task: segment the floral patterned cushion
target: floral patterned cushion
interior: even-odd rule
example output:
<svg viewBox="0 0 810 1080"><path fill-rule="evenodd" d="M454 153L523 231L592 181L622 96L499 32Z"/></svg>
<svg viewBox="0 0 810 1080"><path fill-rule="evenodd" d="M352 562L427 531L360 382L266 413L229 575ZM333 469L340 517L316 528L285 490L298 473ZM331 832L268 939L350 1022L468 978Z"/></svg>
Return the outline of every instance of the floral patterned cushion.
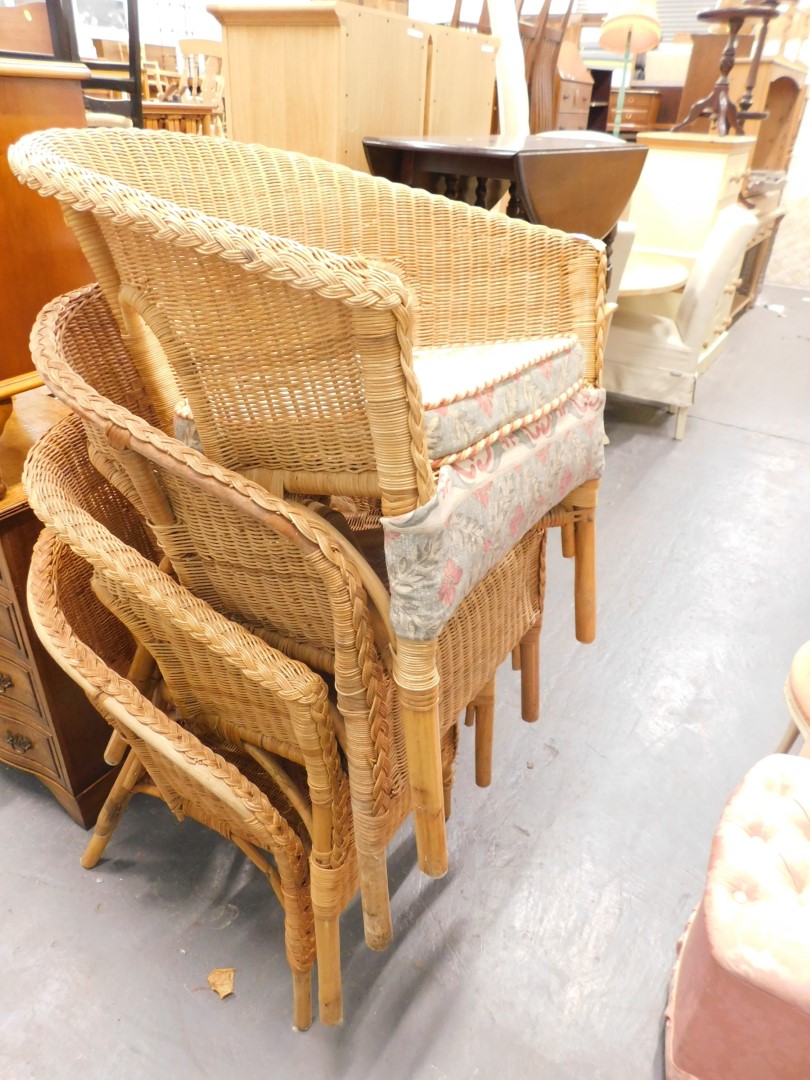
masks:
<svg viewBox="0 0 810 1080"><path fill-rule="evenodd" d="M434 467L474 455L486 441L491 442L557 408L583 385L583 357L575 337L559 337L444 348L414 349L413 364L422 392L428 448Z"/></svg>
<svg viewBox="0 0 810 1080"><path fill-rule="evenodd" d="M604 390L584 386L560 407L500 439L465 460L440 467L435 497L415 511L393 518L382 518L391 597L391 620L397 635L410 640L430 640L436 637L466 595L543 516L578 486L601 475L604 464Z"/></svg>

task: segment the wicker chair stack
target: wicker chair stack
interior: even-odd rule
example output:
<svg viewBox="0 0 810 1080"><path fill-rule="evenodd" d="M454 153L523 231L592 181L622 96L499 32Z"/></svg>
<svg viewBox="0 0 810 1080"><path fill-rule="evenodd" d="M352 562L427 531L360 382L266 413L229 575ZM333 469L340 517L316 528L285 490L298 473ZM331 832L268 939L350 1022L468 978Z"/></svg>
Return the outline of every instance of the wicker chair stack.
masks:
<svg viewBox="0 0 810 1080"><path fill-rule="evenodd" d="M76 414L33 455L25 479L32 507L49 527L40 555L39 626L51 650L102 707L116 731L108 756L133 748L92 849L99 852L131 790L157 788L172 808L212 823L254 857L260 847L291 868L283 891L291 967L302 974L313 953L303 920L291 932L290 895L310 896L321 977L321 1017L331 1023L340 1016L337 916L359 886L367 944L383 949L393 937L384 849L412 811L420 868L434 877L447 870L446 834L461 713L475 728L477 783L490 783L495 671L509 654L520 671L523 719L539 717L539 635L543 608L546 530L561 525L564 553L575 556L576 635L587 642L595 636L594 515L603 455L601 371L605 269L603 245L499 216L299 155L215 139L196 140L165 133L58 130L27 137L9 152L15 174L43 194L58 197L99 283L56 300L42 312L32 335L33 358L45 384ZM145 740L154 755L189 739L179 751L261 804L276 830L248 837L233 798L224 817L201 792L199 774L187 784L176 754L146 760L141 724L161 735ZM112 663L90 623L62 604L55 567L72 561L92 584L98 618L115 616L133 638L127 669ZM202 671L217 685L239 687L222 697L198 695ZM95 682L114 669L127 672L102 697ZM296 981L296 1023L304 1027L305 993Z"/></svg>

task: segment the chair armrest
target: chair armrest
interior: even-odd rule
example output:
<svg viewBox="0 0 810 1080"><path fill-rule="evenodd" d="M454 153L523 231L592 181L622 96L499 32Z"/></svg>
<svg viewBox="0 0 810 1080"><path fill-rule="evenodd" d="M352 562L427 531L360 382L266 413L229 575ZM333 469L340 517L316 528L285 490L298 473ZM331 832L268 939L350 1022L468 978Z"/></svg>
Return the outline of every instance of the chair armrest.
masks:
<svg viewBox="0 0 810 1080"><path fill-rule="evenodd" d="M604 330L605 250L602 242L549 229L410 188L395 186L396 227L391 229L390 266L413 295L416 309L416 343L420 346L458 345L577 333L585 356L587 377L595 382L601 369Z"/></svg>

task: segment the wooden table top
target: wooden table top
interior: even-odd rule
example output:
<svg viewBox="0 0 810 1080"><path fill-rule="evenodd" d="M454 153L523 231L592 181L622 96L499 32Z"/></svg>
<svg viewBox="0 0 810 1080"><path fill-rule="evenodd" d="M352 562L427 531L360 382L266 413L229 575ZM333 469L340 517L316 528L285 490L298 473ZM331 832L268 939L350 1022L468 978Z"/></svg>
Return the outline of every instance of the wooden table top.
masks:
<svg viewBox="0 0 810 1080"><path fill-rule="evenodd" d="M651 295L675 291L682 288L688 279L689 266L672 256L649 252L631 252L619 285L619 298L633 296Z"/></svg>

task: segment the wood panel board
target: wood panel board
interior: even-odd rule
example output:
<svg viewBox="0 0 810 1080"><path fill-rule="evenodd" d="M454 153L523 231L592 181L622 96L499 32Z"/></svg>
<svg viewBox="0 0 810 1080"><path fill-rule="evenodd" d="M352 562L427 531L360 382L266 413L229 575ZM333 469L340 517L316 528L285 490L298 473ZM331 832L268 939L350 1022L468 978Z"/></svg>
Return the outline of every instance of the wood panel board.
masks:
<svg viewBox="0 0 810 1080"><path fill-rule="evenodd" d="M499 40L487 35L473 34L442 26L430 26L431 48L431 60L428 81L425 134L437 136L488 135L490 131L495 91L495 63Z"/></svg>
<svg viewBox="0 0 810 1080"><path fill-rule="evenodd" d="M343 77L346 107L345 141L341 161L352 168L368 171L361 139L369 135L390 135L419 136L423 131L425 114L429 40L428 27L397 15L349 4L340 4L342 32L344 36Z"/></svg>

